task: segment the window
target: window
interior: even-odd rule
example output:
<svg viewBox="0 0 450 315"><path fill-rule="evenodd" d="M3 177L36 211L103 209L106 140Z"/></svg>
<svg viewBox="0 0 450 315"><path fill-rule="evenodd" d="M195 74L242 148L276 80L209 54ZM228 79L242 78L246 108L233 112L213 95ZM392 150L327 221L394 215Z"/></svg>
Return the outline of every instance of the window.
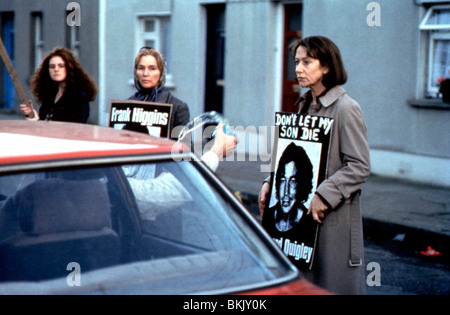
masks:
<svg viewBox="0 0 450 315"><path fill-rule="evenodd" d="M80 49L80 35L79 33L80 27L76 26L71 26L67 25L66 28L66 47L72 51L75 55L75 56L79 57Z"/></svg>
<svg viewBox="0 0 450 315"><path fill-rule="evenodd" d="M32 41L33 45L32 50L32 67L31 72L34 73L37 68L40 64L43 57L43 44L44 46L43 37L43 33L42 28L43 30L42 13L40 12L33 12L31 16L32 20L32 28L33 36Z"/></svg>
<svg viewBox="0 0 450 315"><path fill-rule="evenodd" d="M171 47L170 46L170 17L163 15L148 15L144 16L138 16L138 27L136 43L136 50L139 50L142 46L152 47L161 52L165 57L166 61L170 60Z"/></svg>
<svg viewBox="0 0 450 315"><path fill-rule="evenodd" d="M142 19L143 37L143 46L152 47L159 50L160 44L160 38L159 34L160 26L159 19L152 18L148 18L146 19Z"/></svg>
<svg viewBox="0 0 450 315"><path fill-rule="evenodd" d="M135 51L138 51L140 48L145 46L154 48L163 54L165 58L168 72L166 75L166 86L170 88L173 84L170 73L171 51L171 44L170 40L171 36L170 25L170 13L158 13L156 14L138 14L137 19L136 46Z"/></svg>
<svg viewBox="0 0 450 315"><path fill-rule="evenodd" d="M450 78L450 5L441 5L439 6L433 6L428 9L419 27L422 32L428 37L427 48L428 53L427 72L427 93L431 96L436 96L439 89L438 79L442 77Z"/></svg>

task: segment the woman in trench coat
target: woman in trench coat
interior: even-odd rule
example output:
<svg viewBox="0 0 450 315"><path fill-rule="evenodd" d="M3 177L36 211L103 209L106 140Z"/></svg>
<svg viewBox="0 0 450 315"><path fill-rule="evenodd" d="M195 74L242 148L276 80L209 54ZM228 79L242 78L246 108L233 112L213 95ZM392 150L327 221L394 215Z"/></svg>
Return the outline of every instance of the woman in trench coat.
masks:
<svg viewBox="0 0 450 315"><path fill-rule="evenodd" d="M306 279L334 293L341 294L365 294L365 277L362 220L360 212L360 188L370 175L369 147L364 118L359 104L348 95L342 86L348 80L339 50L330 39L320 36L312 36L298 41L293 48L296 67L296 75L301 87L310 89L299 99L299 113L334 118L331 137L327 170L327 177L318 187L307 211L320 225L318 238L312 270L304 272ZM260 209L262 213L268 196L269 184L264 182L260 195Z"/></svg>

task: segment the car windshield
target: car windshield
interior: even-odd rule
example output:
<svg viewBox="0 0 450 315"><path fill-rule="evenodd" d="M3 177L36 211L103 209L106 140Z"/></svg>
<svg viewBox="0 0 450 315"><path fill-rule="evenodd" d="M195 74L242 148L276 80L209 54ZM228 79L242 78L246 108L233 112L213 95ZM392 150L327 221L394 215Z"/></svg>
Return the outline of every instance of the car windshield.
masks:
<svg viewBox="0 0 450 315"><path fill-rule="evenodd" d="M225 293L252 289L281 282L296 274L295 270L278 254L259 229L217 183L206 176L191 162L162 161L164 162L46 170L34 172L0 175L0 292L5 293L135 293L166 294Z"/></svg>

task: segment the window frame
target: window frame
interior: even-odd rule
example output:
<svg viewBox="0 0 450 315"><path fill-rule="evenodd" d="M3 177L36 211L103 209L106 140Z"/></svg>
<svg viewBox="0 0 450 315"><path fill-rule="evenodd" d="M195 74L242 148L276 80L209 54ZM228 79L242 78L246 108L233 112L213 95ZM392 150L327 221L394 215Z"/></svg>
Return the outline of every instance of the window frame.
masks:
<svg viewBox="0 0 450 315"><path fill-rule="evenodd" d="M450 10L450 5L431 5L427 10L424 16L419 25L419 29L423 35L427 37L426 43L424 48L426 52L427 60L425 61L426 69L426 75L425 94L433 97L437 97L439 90L439 88L433 80L434 54L436 45L436 41L441 40L450 40L450 24L427 24L433 16L433 13L438 10Z"/></svg>
<svg viewBox="0 0 450 315"><path fill-rule="evenodd" d="M32 50L33 48L33 56L32 75L39 66L44 56L44 49L43 26L43 12L32 12L31 15L33 28L32 29L33 35L32 33L33 38L32 39L33 45Z"/></svg>
<svg viewBox="0 0 450 315"><path fill-rule="evenodd" d="M139 20L140 27L139 28L140 32L141 44L139 48L138 49L144 46L149 46L154 48L157 50L161 50L161 20L158 18L153 16L149 16L147 17L141 17ZM146 23L150 21L154 22L154 29L152 32L148 31L145 30L146 24ZM153 41L154 44L150 45L146 43L148 41Z"/></svg>
<svg viewBox="0 0 450 315"><path fill-rule="evenodd" d="M428 63L427 70L428 68L427 81L427 92L433 95L437 95L439 92L439 87L433 78L434 62L434 55L436 47L436 41L442 40L450 42L450 32L445 33L432 33L429 35L428 50Z"/></svg>
<svg viewBox="0 0 450 315"><path fill-rule="evenodd" d="M435 5L428 8L428 9L426 13L419 26L419 29L423 31L428 30L450 30L450 24L442 24L444 25L437 24L427 25L427 23L432 16L434 11L443 10L450 10L450 5Z"/></svg>
<svg viewBox="0 0 450 315"><path fill-rule="evenodd" d="M175 85L173 81L173 77L170 72L171 54L171 22L172 12L145 12L143 13L137 13L135 21L135 51L138 52L142 47L146 46L146 40L153 40L155 44L151 46L159 51L164 55L167 67L166 80L166 88L175 88ZM155 21L155 32L145 32L145 22L149 20ZM130 80L130 84L133 81L133 80Z"/></svg>
<svg viewBox="0 0 450 315"><path fill-rule="evenodd" d="M64 23L66 24L66 47L72 51L75 56L79 58L80 57L81 47L81 43L80 26L74 25L69 25L68 23ZM71 12L70 11L66 11L66 21L68 16Z"/></svg>

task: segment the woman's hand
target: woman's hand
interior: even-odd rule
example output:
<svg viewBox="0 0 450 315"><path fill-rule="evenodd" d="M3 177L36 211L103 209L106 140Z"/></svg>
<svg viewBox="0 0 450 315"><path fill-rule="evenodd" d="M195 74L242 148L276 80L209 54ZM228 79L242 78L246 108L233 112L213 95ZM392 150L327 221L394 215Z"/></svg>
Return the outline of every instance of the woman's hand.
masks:
<svg viewBox="0 0 450 315"><path fill-rule="evenodd" d="M312 213L313 219L320 224L321 224L323 219L325 218L325 214L328 209L328 207L327 206L317 194L314 194L313 198L311 201L308 211L308 215Z"/></svg>
<svg viewBox="0 0 450 315"><path fill-rule="evenodd" d="M24 104L21 104L20 107L21 110L24 115L28 118L34 118L35 115L34 108L33 104L31 100L29 100L28 103L28 105Z"/></svg>
<svg viewBox="0 0 450 315"><path fill-rule="evenodd" d="M270 186L268 182L264 182L264 183L259 194L259 208L261 216L262 218L263 216L266 204L268 193L269 195Z"/></svg>
<svg viewBox="0 0 450 315"><path fill-rule="evenodd" d="M220 159L227 156L233 152L237 144L237 140L236 137L225 134L224 133L223 129L223 125L224 124L220 123L217 128L217 135L216 133L214 144L212 148L212 151L216 153Z"/></svg>

